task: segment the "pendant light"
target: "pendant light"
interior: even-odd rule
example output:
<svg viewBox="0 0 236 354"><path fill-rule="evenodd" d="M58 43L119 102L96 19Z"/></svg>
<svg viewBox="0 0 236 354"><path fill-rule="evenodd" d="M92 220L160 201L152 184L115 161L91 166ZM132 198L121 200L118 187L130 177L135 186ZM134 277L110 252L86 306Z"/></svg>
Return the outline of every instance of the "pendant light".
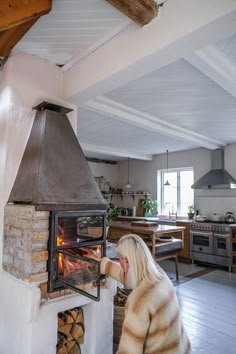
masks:
<svg viewBox="0 0 236 354"><path fill-rule="evenodd" d="M124 186L127 188L132 188L131 184L129 182L129 157L128 160L128 181L126 185Z"/></svg>
<svg viewBox="0 0 236 354"><path fill-rule="evenodd" d="M168 178L164 184L164 186L170 186L170 184L168 180ZM166 150L167 158L167 174L168 172L168 150Z"/></svg>

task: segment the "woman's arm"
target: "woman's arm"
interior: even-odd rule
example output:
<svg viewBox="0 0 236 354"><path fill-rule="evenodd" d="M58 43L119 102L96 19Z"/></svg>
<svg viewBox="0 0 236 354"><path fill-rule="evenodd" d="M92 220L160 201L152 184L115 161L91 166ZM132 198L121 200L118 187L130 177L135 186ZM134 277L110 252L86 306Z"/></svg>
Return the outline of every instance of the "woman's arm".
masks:
<svg viewBox="0 0 236 354"><path fill-rule="evenodd" d="M97 261L101 261L101 273L104 274L111 276L114 279L118 281L123 284L125 284L125 274L122 268L118 262L111 261L109 258L105 257L102 258L102 259L96 255L96 253L91 250L87 250L86 257L93 259Z"/></svg>
<svg viewBox="0 0 236 354"><path fill-rule="evenodd" d="M126 280L125 274L122 268L118 262L111 261L109 258L103 257L101 263L101 273L111 276L114 279L118 281L123 284L125 284L125 280Z"/></svg>

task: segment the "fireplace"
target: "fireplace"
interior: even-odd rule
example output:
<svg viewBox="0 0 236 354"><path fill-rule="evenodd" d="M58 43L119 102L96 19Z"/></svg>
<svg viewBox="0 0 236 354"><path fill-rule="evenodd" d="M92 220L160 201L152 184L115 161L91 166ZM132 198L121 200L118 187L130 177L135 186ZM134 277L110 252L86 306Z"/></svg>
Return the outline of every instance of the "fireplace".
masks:
<svg viewBox="0 0 236 354"><path fill-rule="evenodd" d="M50 293L67 288L80 293L98 301L100 297L100 263L86 256L88 250L98 252L99 256L104 256L106 251L106 237L105 228L106 204L92 174L87 161L67 117L70 109L46 102L34 107L37 111L33 125L13 187L8 202L17 205L34 207L33 213L38 216L47 213L50 219L49 228L48 248L43 250L46 253L39 258L48 261L46 270L49 272L48 289Z"/></svg>
<svg viewBox="0 0 236 354"><path fill-rule="evenodd" d="M10 338L4 342L6 349L3 354L8 353L9 347L11 354L40 354L45 353L56 354L58 323L58 313L78 307L82 307L84 314L84 325L85 329L84 342L81 346L82 354L112 354L113 308L113 297L116 292L116 282L109 278L104 281L100 279L99 284L87 277L90 266L91 259L86 259L86 255L79 256L85 269L85 277L80 275L69 268L69 279L76 282L70 287L60 281L60 273L53 284L54 288L50 289L50 263L59 258L55 254L69 253L68 257L70 257L73 251L84 254L89 247L95 252L105 251L105 243L103 229L101 222L104 218L104 213L100 211L95 212L41 211L36 210L35 206L9 203L5 206L4 217L3 267L5 271L1 278L2 292L11 304L10 308L3 309L3 316L6 316L8 322L12 319L13 329L9 331L9 336L16 332L22 339L11 344ZM61 238L57 236L63 230L56 231L56 225L62 225L64 233L70 237L65 237L65 244L60 247ZM88 237L88 241L75 239L76 234ZM95 267L95 279L99 278L98 268ZM53 218L57 220L54 224L54 232L51 225ZM54 236L54 249L50 246ZM78 278L83 278L78 287ZM62 280L67 281L65 272ZM32 334L28 331L24 328L31 328ZM77 289L73 288L77 281ZM93 301L98 299L98 294L101 301ZM50 252L54 255L50 258Z"/></svg>
<svg viewBox="0 0 236 354"><path fill-rule="evenodd" d="M83 308L85 332L84 342L81 346L81 353L99 354L112 352L113 297L116 289L116 283L110 279L101 282L99 263L85 256L90 249L103 257L106 251L105 223L106 205L64 110L53 105L39 106L35 119L9 199L4 211L3 270L0 274L0 279L2 286L1 296L10 306L2 307L2 316L5 320L0 332L1 350L3 354L29 354L56 353L58 322L58 313L79 307ZM101 318L104 319L101 327Z"/></svg>
<svg viewBox="0 0 236 354"><path fill-rule="evenodd" d="M55 211L51 213L50 220L49 264L49 291L51 292L59 290L63 288L69 288L98 301L100 298L100 280L102 277L100 274L100 262L87 257L88 251L92 252L99 257L105 256L106 248L105 217L105 212L97 211L83 211L77 212Z"/></svg>

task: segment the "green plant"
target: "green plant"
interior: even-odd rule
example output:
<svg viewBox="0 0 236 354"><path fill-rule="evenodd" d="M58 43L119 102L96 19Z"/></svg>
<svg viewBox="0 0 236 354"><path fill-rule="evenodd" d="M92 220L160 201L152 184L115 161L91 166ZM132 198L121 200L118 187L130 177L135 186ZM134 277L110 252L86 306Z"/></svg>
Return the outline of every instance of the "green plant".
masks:
<svg viewBox="0 0 236 354"><path fill-rule="evenodd" d="M121 212L121 208L112 203L109 203L107 209L106 222L107 226L110 226L112 222L113 221L118 220L116 219L120 216Z"/></svg>
<svg viewBox="0 0 236 354"><path fill-rule="evenodd" d="M188 212L190 213L194 213L194 205L189 205L188 208Z"/></svg>
<svg viewBox="0 0 236 354"><path fill-rule="evenodd" d="M151 197L148 197L142 201L142 206L146 211L147 213L151 213L155 211L157 211L158 206L159 204L157 200L151 199Z"/></svg>

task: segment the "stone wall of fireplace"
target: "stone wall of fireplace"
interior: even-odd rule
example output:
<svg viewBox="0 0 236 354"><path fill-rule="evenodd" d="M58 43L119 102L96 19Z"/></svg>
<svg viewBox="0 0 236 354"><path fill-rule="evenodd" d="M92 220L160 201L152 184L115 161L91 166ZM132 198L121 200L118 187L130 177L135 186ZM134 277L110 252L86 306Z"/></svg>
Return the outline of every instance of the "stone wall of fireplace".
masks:
<svg viewBox="0 0 236 354"><path fill-rule="evenodd" d="M4 227L3 250L3 269L15 277L31 283L35 282L39 283L43 283L48 281L47 263L48 259L49 218L49 212L45 211L36 211L34 206L26 205L7 204L5 208L4 215Z"/></svg>

